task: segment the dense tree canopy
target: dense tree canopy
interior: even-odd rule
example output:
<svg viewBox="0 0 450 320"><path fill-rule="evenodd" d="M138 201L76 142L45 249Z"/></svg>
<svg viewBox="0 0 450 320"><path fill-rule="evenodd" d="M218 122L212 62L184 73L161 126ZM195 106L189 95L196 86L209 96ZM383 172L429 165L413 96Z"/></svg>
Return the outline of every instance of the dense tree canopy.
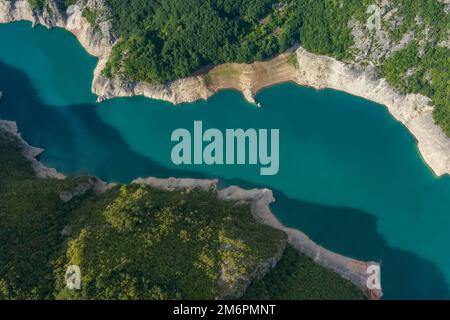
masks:
<svg viewBox="0 0 450 320"><path fill-rule="evenodd" d="M242 299L263 299L288 300L292 299L297 300L308 300L312 299L319 300L330 300L352 299L352 300L365 299L364 293L349 282L333 272L329 270L325 270L319 266L311 259L296 250L290 246L288 246L276 268L272 270L263 278L253 282L244 295Z"/></svg>
<svg viewBox="0 0 450 320"><path fill-rule="evenodd" d="M175 0L154 1L134 0L108 0L115 15L121 40L115 47L105 71L106 76L118 75L128 79L157 83L188 76L201 67L208 65L215 65L231 61L242 62L250 62L273 56L284 51L298 40L299 22L295 1L288 1L283 7L275 8L273 0L187 0L183 1Z"/></svg>

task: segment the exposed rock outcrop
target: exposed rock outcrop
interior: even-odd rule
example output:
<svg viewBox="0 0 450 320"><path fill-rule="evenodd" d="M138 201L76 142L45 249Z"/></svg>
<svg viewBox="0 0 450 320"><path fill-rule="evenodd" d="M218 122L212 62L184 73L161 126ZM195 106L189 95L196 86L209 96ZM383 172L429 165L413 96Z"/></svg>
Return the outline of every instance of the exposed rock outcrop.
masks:
<svg viewBox="0 0 450 320"><path fill-rule="evenodd" d="M84 196L87 192L92 190L94 193L98 195L103 193L109 189L110 189L117 185L114 183L107 183L97 178L93 177L88 177L86 182L81 183L71 190L68 190L60 192L59 197L62 201L66 203L77 197Z"/></svg>
<svg viewBox="0 0 450 320"><path fill-rule="evenodd" d="M53 0L47 0L47 4L42 11L34 10L33 11L27 0L8 1L4 0L0 0L0 23L6 23L24 20L31 21L34 26L38 24L42 25L48 28L61 27L73 33L82 45L89 53L98 57L107 56L116 40L113 30L113 23L109 16L110 11L104 0L95 0L77 1L77 4L70 6L65 10ZM85 8L89 8L102 13L96 22L96 26L91 26L82 13Z"/></svg>

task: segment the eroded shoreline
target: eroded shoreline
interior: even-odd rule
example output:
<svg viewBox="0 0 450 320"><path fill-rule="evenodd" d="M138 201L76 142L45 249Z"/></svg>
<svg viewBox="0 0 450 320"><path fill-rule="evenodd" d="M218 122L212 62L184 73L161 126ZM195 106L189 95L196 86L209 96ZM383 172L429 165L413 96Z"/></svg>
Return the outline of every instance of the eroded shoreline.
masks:
<svg viewBox="0 0 450 320"><path fill-rule="evenodd" d="M388 85L384 79L378 79L370 68L362 69L344 63L329 57L312 54L299 47L295 52L298 66L289 62L289 53L283 54L268 61L245 64L231 63L214 67L209 73L176 80L167 84L155 85L144 83L130 83L115 79L108 79L102 76L102 71L109 57L111 49L117 40L113 34L111 21L99 22L98 31L94 30L82 15L80 8L61 13L53 0L47 1L52 14L46 9L38 15L33 12L27 1L22 0L12 3L5 0L0 0L0 23L7 23L22 20L32 21L33 25L40 24L48 28L61 27L73 33L85 49L91 54L99 58L93 77L92 90L98 97L98 102L117 97L126 97L140 95L155 99L163 100L176 104L210 98L218 91L224 89L235 89L242 92L247 101L255 103L254 96L259 90L278 83L291 82L319 89L330 88L364 98L386 106L391 115L405 126L415 138L422 158L437 176L450 174L450 140L439 126L435 124L432 115L433 107L429 98L419 94L401 94ZM85 4L91 7L103 2L90 0Z"/></svg>

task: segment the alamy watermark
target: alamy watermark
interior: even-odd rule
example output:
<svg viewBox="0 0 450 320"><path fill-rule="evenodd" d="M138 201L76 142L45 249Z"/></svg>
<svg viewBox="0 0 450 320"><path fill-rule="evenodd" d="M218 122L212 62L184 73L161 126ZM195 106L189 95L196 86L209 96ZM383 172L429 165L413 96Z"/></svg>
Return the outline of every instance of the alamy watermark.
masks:
<svg viewBox="0 0 450 320"><path fill-rule="evenodd" d="M370 15L366 22L366 26L369 30L373 31L374 30L380 30L381 28L381 8L375 4L371 4L373 5L369 5L366 11L367 14L371 14Z"/></svg>
<svg viewBox="0 0 450 320"><path fill-rule="evenodd" d="M81 274L80 267L77 265L69 265L67 269L65 275L66 287L70 290L80 290L81 288Z"/></svg>
<svg viewBox="0 0 450 320"><path fill-rule="evenodd" d="M173 148L171 154L171 160L176 165L200 165L204 164L209 165L242 165L246 164L253 165L260 165L260 175L276 175L279 170L279 129L248 129L244 131L243 129L226 129L224 134L220 129L212 128L203 131L203 125L202 121L194 121L193 134L187 129L181 128L174 130L171 136L171 142L178 142Z"/></svg>
<svg viewBox="0 0 450 320"><path fill-rule="evenodd" d="M380 266L378 265L372 264L374 265L369 265L366 271L367 274L369 275L366 282L366 287L370 290L381 290L381 275Z"/></svg>

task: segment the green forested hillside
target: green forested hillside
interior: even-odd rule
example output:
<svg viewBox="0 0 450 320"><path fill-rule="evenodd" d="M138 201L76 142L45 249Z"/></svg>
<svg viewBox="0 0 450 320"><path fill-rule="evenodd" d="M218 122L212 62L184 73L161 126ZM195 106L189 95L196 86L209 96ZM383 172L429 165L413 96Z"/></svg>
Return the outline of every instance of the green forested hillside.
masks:
<svg viewBox="0 0 450 320"><path fill-rule="evenodd" d="M364 0L330 1L326 0L291 0L281 1L259 0L182 0L155 1L135 0L108 0L117 18L121 40L114 50L105 72L107 76L120 75L128 79L156 82L163 82L186 76L205 65L216 65L227 62L250 62L274 56L296 43L315 53L329 55L342 60L352 60L354 55L352 30L349 25L350 19L355 19L364 25L369 16L366 10L374 1ZM389 6L383 8L382 15L395 8L398 27L391 28L391 21L382 21L382 28L388 30L393 43L399 42L405 33L414 32L416 38L407 47L377 62L380 76L386 77L389 83L404 93L421 93L431 98L436 107L434 114L435 120L450 137L450 50L438 44L449 41L450 17L444 10L444 4L436 0L392 0Z"/></svg>
<svg viewBox="0 0 450 320"><path fill-rule="evenodd" d="M445 12L445 3L437 0L397 0L383 1L359 0L201 0L104 0L109 9L106 19L112 19L119 39L103 72L108 77L121 77L127 80L160 83L188 76L203 67L230 62L251 62L272 57L297 43L312 52L332 56L342 60L353 61L357 54L370 54L354 50L355 39L352 33L354 27L348 23L356 19L363 27L371 14L366 12L369 5L375 4L382 7L382 29L388 32L389 41L394 45L399 43L404 35L413 32L413 38L407 47L376 61L365 61L376 65L379 75L385 77L391 85L406 93L421 93L431 98L436 108L434 114L435 120L450 137L450 51L448 47L450 28L450 14ZM104 10L87 8L82 13L95 27L99 16L104 15ZM86 0L56 0L63 8L74 3L85 5ZM39 10L45 6L48 0L29 0L33 7ZM375 51L380 44L374 41L371 49ZM375 36L368 34L368 42Z"/></svg>
<svg viewBox="0 0 450 320"><path fill-rule="evenodd" d="M264 264L283 252L286 245L286 234L255 222L248 205L218 200L214 191L164 191L141 185L117 186L97 196L92 190L68 200L67 195L92 181L89 177L69 178L62 180L36 178L28 160L23 157L17 140L0 130L0 299L207 299L240 297L251 274L261 278ZM301 287L302 295L292 294L286 298L356 298L362 295L357 288L342 278L304 258L290 262L295 255L290 248L283 256L282 262L262 285L257 282L250 292L252 298L267 298L267 285L296 287L298 279L308 279ZM81 290L66 289L65 273L69 265L79 265L81 273Z"/></svg>
<svg viewBox="0 0 450 320"><path fill-rule="evenodd" d="M436 107L433 115L435 120L450 137L450 50L442 45L449 42L450 28L450 15L444 11L445 4L436 0L390 0L388 6L382 9L381 28L387 30L391 41L395 44L399 42L405 34L413 32L414 38L407 47L397 51L392 55L375 62L378 67L379 76L386 78L389 83L402 92L407 93L420 93L431 98ZM369 0L354 0L338 1L316 0L299 0L301 16L300 43L305 49L314 53L329 55L344 60L353 60L355 52L352 46L354 42L348 22L353 18L359 21L364 25L370 14L366 14L367 7L372 4L380 4L380 2ZM391 10L395 11L394 17L389 20L385 14ZM394 20L396 27L391 27ZM380 44L372 43L375 47Z"/></svg>
<svg viewBox="0 0 450 320"><path fill-rule="evenodd" d="M397 52L391 57L385 60L381 68L381 76L386 77L387 81L403 92L410 93L420 93L431 98L436 107L433 115L435 120L450 137L450 51L448 47L450 40L450 14L444 12L444 4L436 0L424 0L418 1L398 0L400 13L403 18L403 23L391 33L394 39L400 39L403 34L411 30L418 36L405 48ZM419 25L417 16L423 21Z"/></svg>
<svg viewBox="0 0 450 320"><path fill-rule="evenodd" d="M314 261L305 255L288 246L276 268L270 271L263 279L255 281L247 290L242 299L251 299L300 300L308 300L312 299L321 300L338 300L342 299L355 300L366 299L363 293L349 282L344 280L338 275L317 265Z"/></svg>

